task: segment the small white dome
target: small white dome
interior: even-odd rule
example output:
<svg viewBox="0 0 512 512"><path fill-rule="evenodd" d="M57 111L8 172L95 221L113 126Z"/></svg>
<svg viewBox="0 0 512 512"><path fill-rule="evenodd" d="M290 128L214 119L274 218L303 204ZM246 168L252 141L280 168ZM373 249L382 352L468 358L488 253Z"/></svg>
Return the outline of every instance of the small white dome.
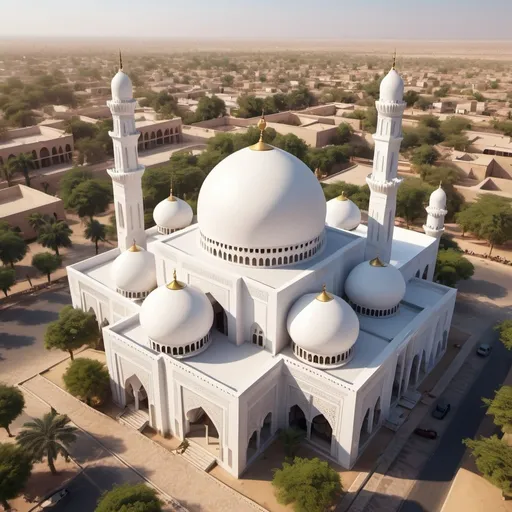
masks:
<svg viewBox="0 0 512 512"><path fill-rule="evenodd" d="M139 315L140 323L150 340L168 346L181 346L198 341L209 333L213 323L214 315L212 306L208 298L202 291L179 282L175 278L170 284L159 287L148 295L142 304Z"/></svg>
<svg viewBox="0 0 512 512"><path fill-rule="evenodd" d="M343 194L327 202L326 224L329 226L346 230L353 230L361 223L361 212L357 205L354 203Z"/></svg>
<svg viewBox="0 0 512 512"><path fill-rule="evenodd" d="M301 348L311 353L323 356L334 356L348 351L355 343L359 334L359 320L350 305L336 295L328 294L324 290L321 294L315 293L310 293L302 296L294 303L287 317L287 328L292 341Z"/></svg>
<svg viewBox="0 0 512 512"><path fill-rule="evenodd" d="M356 266L349 274L345 283L345 292L348 298L352 303L370 310L383 311L395 308L404 297L406 289L406 283L400 271L393 266L382 263L378 257L370 261L365 261Z"/></svg>
<svg viewBox="0 0 512 512"><path fill-rule="evenodd" d="M158 203L153 212L153 218L157 226L169 232L186 227L191 224L193 217L193 210L187 202L174 196L173 197L172 190L170 196L159 203Z"/></svg>
<svg viewBox="0 0 512 512"><path fill-rule="evenodd" d="M447 198L446 194L440 184L439 188L434 191L430 196L429 202L429 206L442 210L446 210Z"/></svg>
<svg viewBox="0 0 512 512"><path fill-rule="evenodd" d="M112 98L115 100L129 100L133 99L133 90L132 83L128 75L121 70L120 69L113 78L111 82L111 86Z"/></svg>
<svg viewBox="0 0 512 512"><path fill-rule="evenodd" d="M112 278L117 289L122 291L136 293L144 293L149 292L157 286L155 259L153 254L134 244L129 249L123 252L114 260L111 271Z"/></svg>
<svg viewBox="0 0 512 512"><path fill-rule="evenodd" d="M297 245L314 239L323 234L325 225L326 205L324 194L314 174L304 163L294 156L280 149L267 146L268 150L255 150L251 148L245 148L234 153L223 160L210 172L203 183L198 197L197 216L202 235L217 242L240 248L274 248Z"/></svg>
<svg viewBox="0 0 512 512"><path fill-rule="evenodd" d="M404 86L403 81L397 71L393 67L384 78L381 83L380 88L380 92L379 101L399 102L403 102Z"/></svg>

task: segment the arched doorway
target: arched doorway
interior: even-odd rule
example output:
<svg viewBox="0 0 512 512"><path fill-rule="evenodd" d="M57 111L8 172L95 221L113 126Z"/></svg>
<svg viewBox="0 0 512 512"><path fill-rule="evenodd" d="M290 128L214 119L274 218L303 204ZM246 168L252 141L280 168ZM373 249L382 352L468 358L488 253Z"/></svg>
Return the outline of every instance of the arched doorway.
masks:
<svg viewBox="0 0 512 512"><path fill-rule="evenodd" d="M420 270L417 270L416 274L415 275L416 278L420 278Z"/></svg>
<svg viewBox="0 0 512 512"><path fill-rule="evenodd" d="M228 334L228 325L227 316L224 309L216 299L208 292L206 294L212 305L214 312L214 328L218 331L227 336Z"/></svg>
<svg viewBox="0 0 512 512"><path fill-rule="evenodd" d="M369 419L370 409L368 408L363 419L360 430L359 445L359 449L363 448L362 447L370 437L369 428Z"/></svg>
<svg viewBox="0 0 512 512"><path fill-rule="evenodd" d="M381 416L381 402L380 397L379 397L376 402L374 409L373 423L373 427L372 430L375 430L375 427L379 424Z"/></svg>
<svg viewBox="0 0 512 512"><path fill-rule="evenodd" d="M53 147L52 150L52 164L54 165L58 165L59 163L59 159L58 152L56 147Z"/></svg>
<svg viewBox="0 0 512 512"><path fill-rule="evenodd" d="M257 441L257 431L254 431L251 436L248 443L246 454L246 461L248 461L253 457L255 456L258 450Z"/></svg>
<svg viewBox="0 0 512 512"><path fill-rule="evenodd" d="M72 150L70 145L68 144L66 144L65 149L66 155L69 162L73 161L72 160Z"/></svg>
<svg viewBox="0 0 512 512"><path fill-rule="evenodd" d="M329 423L327 419L321 413L313 418L311 426L311 433L310 440L324 449L329 452L331 447L332 437L332 428Z"/></svg>
<svg viewBox="0 0 512 512"><path fill-rule="evenodd" d="M264 445L264 443L265 443L270 439L272 431L272 414L270 411L266 416L260 431L260 446Z"/></svg>
<svg viewBox="0 0 512 512"><path fill-rule="evenodd" d="M417 383L418 371L418 369L420 361L420 357L417 353L417 355L415 355L412 362L410 375L409 382L409 386L415 387Z"/></svg>
<svg viewBox="0 0 512 512"><path fill-rule="evenodd" d="M186 412L185 417L185 437L194 441L217 456L220 456L220 447L219 434L217 428L211 419L202 407L197 407Z"/></svg>
<svg viewBox="0 0 512 512"><path fill-rule="evenodd" d="M41 167L49 167L51 164L50 155L49 151L46 147L42 147L40 151Z"/></svg>
<svg viewBox="0 0 512 512"><path fill-rule="evenodd" d="M164 143L163 138L163 134L161 129L158 129L156 135L157 140L156 141L157 145L161 145Z"/></svg>
<svg viewBox="0 0 512 512"><path fill-rule="evenodd" d="M31 155L32 155L33 163L35 169L40 169L39 158L36 151L34 150L32 150ZM2 163L4 162L0 162L0 165L4 164Z"/></svg>
<svg viewBox="0 0 512 512"><path fill-rule="evenodd" d="M307 433L307 424L305 415L302 409L297 405L295 405L290 408L289 415L289 422L288 420L289 427L294 428L301 430L305 433Z"/></svg>
<svg viewBox="0 0 512 512"><path fill-rule="evenodd" d="M147 393L144 387L136 375L128 378L125 384L125 396L126 406L136 411L143 411L149 413L149 401Z"/></svg>
<svg viewBox="0 0 512 512"><path fill-rule="evenodd" d="M399 399L401 390L400 388L401 381L400 383L401 373L401 366L399 362L398 362L396 366L395 375L392 388L392 401L396 401Z"/></svg>
<svg viewBox="0 0 512 512"><path fill-rule="evenodd" d="M426 280L428 275L429 265L426 265L426 266L423 273L422 278L422 279Z"/></svg>
<svg viewBox="0 0 512 512"><path fill-rule="evenodd" d="M59 158L60 163L64 163L65 161L62 147L60 146L58 150Z"/></svg>
<svg viewBox="0 0 512 512"><path fill-rule="evenodd" d="M146 149L146 151L149 147L149 136L148 132L145 132L144 135L144 149Z"/></svg>

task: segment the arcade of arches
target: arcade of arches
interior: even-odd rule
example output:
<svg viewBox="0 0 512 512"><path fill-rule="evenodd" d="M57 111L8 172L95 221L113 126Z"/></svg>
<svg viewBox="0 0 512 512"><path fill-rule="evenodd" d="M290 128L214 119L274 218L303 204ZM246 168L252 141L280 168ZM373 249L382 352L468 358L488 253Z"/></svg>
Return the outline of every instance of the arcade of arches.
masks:
<svg viewBox="0 0 512 512"><path fill-rule="evenodd" d="M332 445L333 437L332 427L323 414L318 414L308 421L304 412L299 405L294 405L289 409L288 424L290 428L293 428L303 431L305 438L319 448L320 448L330 454Z"/></svg>
<svg viewBox="0 0 512 512"><path fill-rule="evenodd" d="M162 145L177 144L181 143L183 139L181 128L181 124L173 120L166 122L157 124L158 128L154 125L148 126L147 128L141 127L136 128L140 132L140 136L138 140L138 151L142 152L146 150L150 150Z"/></svg>
<svg viewBox="0 0 512 512"><path fill-rule="evenodd" d="M217 427L202 407L198 407L191 409L185 413L185 433L184 438L191 439L216 456L220 458L221 456L219 434Z"/></svg>
<svg viewBox="0 0 512 512"><path fill-rule="evenodd" d="M71 144L63 144L58 146L42 145L39 149L23 150L23 146L19 146L20 149L14 153L10 153L7 157L0 156L0 166L7 164L7 162L21 154L28 154L32 156L34 168L37 169L64 164L68 164L72 163L73 157L73 149Z"/></svg>

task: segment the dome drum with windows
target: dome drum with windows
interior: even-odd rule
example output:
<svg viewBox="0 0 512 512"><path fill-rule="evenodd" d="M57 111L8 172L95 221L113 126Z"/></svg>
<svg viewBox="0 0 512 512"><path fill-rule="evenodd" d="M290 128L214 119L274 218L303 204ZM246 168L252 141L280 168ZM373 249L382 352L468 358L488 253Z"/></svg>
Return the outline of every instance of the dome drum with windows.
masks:
<svg viewBox="0 0 512 512"><path fill-rule="evenodd" d="M354 346L359 334L359 320L349 304L335 295L327 293L325 284L321 293L309 293L299 298L293 305L287 317L287 328L292 341L292 348L296 357L314 367L325 369L340 367L348 363L354 355Z"/></svg>
<svg viewBox="0 0 512 512"><path fill-rule="evenodd" d="M211 328L213 324L214 315L212 306L206 295L202 291L177 280L176 273L174 270L173 279L168 285L161 286L149 294L141 306L139 317L141 326L149 338L149 344L152 349L180 359L194 356L206 350L211 345Z"/></svg>
<svg viewBox="0 0 512 512"><path fill-rule="evenodd" d="M260 120L261 137L259 142L250 147L237 151L220 162L207 176L199 193L197 211L201 247L212 256L229 262L247 266L268 267L283 266L310 259L323 249L325 242L324 236L326 205L322 189L311 170L301 161L291 154L263 142L265 123Z"/></svg>

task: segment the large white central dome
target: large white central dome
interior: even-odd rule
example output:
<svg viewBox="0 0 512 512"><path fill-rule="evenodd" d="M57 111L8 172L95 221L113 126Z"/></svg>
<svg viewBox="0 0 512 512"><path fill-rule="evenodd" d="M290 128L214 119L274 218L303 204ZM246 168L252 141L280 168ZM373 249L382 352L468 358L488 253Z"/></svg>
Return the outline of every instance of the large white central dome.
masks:
<svg viewBox="0 0 512 512"><path fill-rule="evenodd" d="M313 240L322 237L325 223L326 203L322 189L311 170L299 159L284 151L267 145L267 150L259 151L252 148L245 148L227 157L216 166L206 178L201 188L198 200L197 213L202 238L209 243L239 250L253 249L257 252L271 252L275 248L282 248L309 243L313 246Z"/></svg>

